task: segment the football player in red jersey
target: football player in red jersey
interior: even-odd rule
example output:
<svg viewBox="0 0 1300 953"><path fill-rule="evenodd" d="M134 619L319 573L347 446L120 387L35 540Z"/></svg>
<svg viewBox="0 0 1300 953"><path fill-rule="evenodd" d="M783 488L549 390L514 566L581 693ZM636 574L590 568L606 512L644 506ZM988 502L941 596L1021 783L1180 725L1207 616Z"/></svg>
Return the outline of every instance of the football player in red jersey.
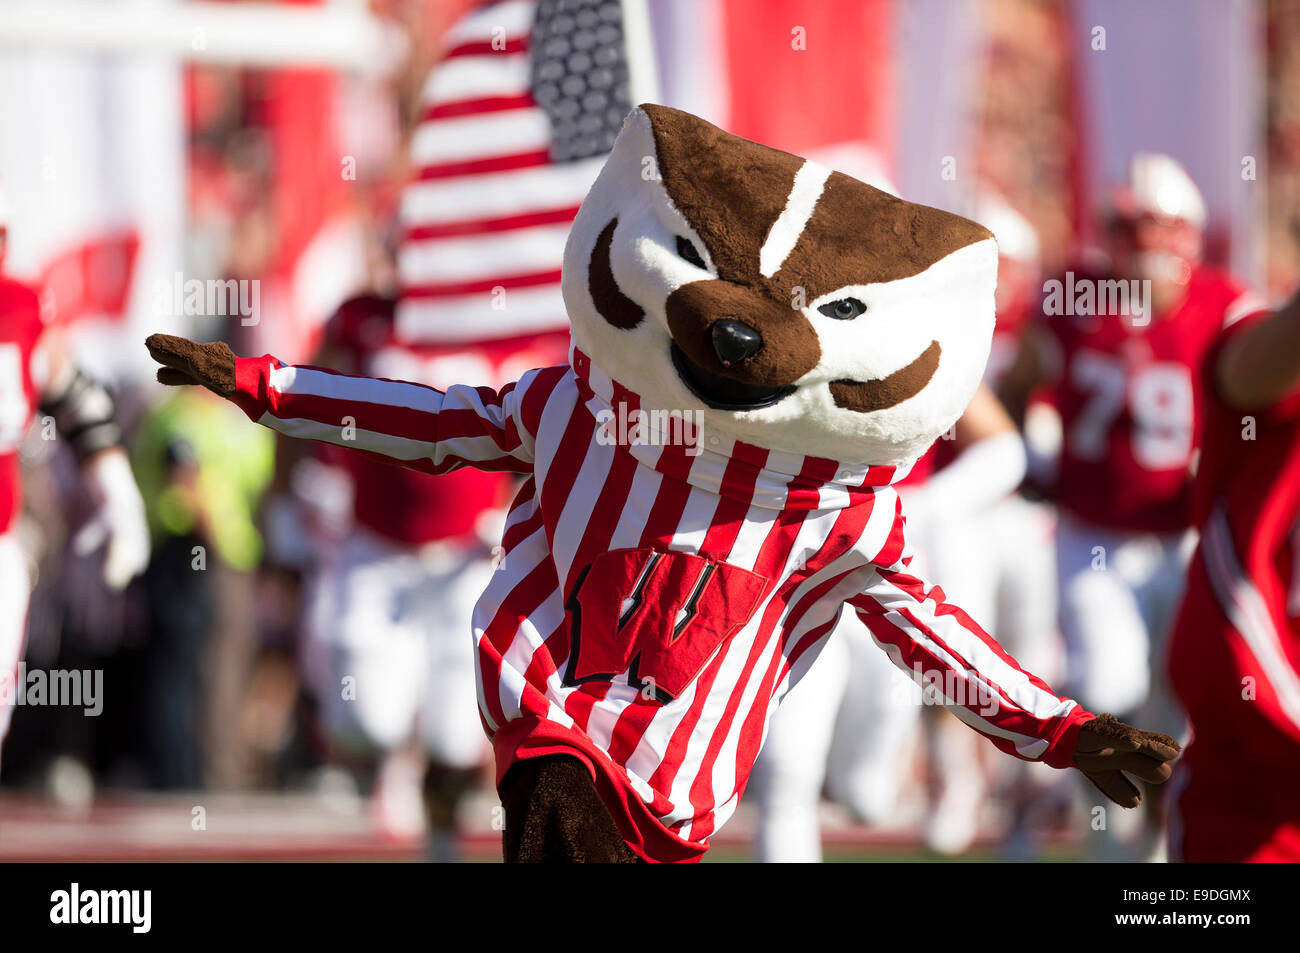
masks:
<svg viewBox="0 0 1300 953"><path fill-rule="evenodd" d="M1234 278L1201 262L1205 207L1198 189L1179 164L1167 156L1141 153L1133 159L1128 184L1117 193L1108 231L1109 267L1072 270L1044 284L1044 317L1032 338L1047 397L1060 413L1063 437L1056 481L1050 492L1060 511L1056 549L1061 629L1065 640L1067 679L1074 690L1107 709L1139 717L1176 737L1182 720L1162 678L1152 678L1153 661L1163 657L1165 636L1181 595L1186 564L1192 547L1190 492L1198 429L1197 409L1201 364L1222 329L1260 308L1259 300ZM1106 857L1159 857L1159 798L1148 798L1153 814L1143 831L1116 831L1113 824L1096 844Z"/></svg>
<svg viewBox="0 0 1300 953"><path fill-rule="evenodd" d="M74 538L74 548L85 554L104 547L103 579L110 588L120 589L145 568L149 553L149 538L142 502L123 449L110 395L73 365L58 329L45 324L36 291L3 275L8 233L4 199L0 195L0 744L8 731L23 648L31 581L26 557L14 531L21 508L20 444L36 409L52 421L59 436L68 441L79 460L86 487L97 509Z"/></svg>
<svg viewBox="0 0 1300 953"><path fill-rule="evenodd" d="M1192 739L1171 794L1170 848L1172 857L1189 861L1240 862L1300 862L1300 607L1300 300L1299 296L1277 312L1244 320L1222 334L1205 365L1203 377L1204 440L1192 499L1201 540L1190 568L1188 589L1170 637L1169 675L1192 726Z"/></svg>
<svg viewBox="0 0 1300 953"><path fill-rule="evenodd" d="M497 539L512 485L509 475L468 469L436 478L331 447L325 448L328 461L348 473L352 487L352 522L346 536L312 585L306 667L321 705L325 730L339 751L361 762L380 760L375 802L382 823L395 831L402 826L398 816L384 807L400 773L396 754L415 733L427 758L423 791L431 858L452 860L457 804L478 778L487 755L478 716L470 616L492 570L489 541ZM367 293L342 304L327 326L320 363L347 373L421 382L443 387L460 378L504 382L528 368L565 359L568 332L470 344L434 345L405 341L396 331L394 299Z"/></svg>

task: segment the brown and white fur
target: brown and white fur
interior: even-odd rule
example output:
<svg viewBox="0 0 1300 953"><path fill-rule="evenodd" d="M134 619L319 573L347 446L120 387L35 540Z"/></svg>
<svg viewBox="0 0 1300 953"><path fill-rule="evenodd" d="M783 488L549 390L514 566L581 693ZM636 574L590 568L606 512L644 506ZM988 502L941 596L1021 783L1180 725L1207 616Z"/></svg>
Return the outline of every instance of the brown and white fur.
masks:
<svg viewBox="0 0 1300 953"><path fill-rule="evenodd" d="M890 465L914 460L959 417L975 392L987 359L994 322L997 251L991 232L960 216L908 202L801 158L733 136L690 114L649 103L631 110L607 162L576 217L565 252L563 289L576 346L609 376L639 395L643 408L692 413L707 431L771 449L855 463Z"/></svg>

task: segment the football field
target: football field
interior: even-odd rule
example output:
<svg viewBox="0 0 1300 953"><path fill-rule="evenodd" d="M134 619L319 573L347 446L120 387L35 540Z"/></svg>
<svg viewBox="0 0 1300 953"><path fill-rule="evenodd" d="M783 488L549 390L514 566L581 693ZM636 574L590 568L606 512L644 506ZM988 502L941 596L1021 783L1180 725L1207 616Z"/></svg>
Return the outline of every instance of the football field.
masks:
<svg viewBox="0 0 1300 953"><path fill-rule="evenodd" d="M0 796L0 862L293 861L346 862L421 862L425 848L419 832L399 834L384 829L363 802L298 794L221 794L194 792L154 795L104 796L85 806L59 806L47 800L18 794ZM924 848L919 832L911 829L883 832L849 824L840 811L827 807L824 811L825 862L975 862L1004 859L994 844L981 840L961 858L946 858ZM492 828L496 800L484 794L466 806L467 831L460 850L465 862L499 862L501 834ZM751 862L752 812L743 808L714 840L706 863ZM1043 846L1043 859L1051 861L1075 860L1076 847L1058 837Z"/></svg>

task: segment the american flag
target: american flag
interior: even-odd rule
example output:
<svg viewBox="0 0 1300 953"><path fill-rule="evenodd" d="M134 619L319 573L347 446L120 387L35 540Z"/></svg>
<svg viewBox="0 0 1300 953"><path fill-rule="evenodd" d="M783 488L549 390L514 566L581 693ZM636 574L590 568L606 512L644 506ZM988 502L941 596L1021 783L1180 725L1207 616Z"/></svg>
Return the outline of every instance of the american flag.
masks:
<svg viewBox="0 0 1300 953"><path fill-rule="evenodd" d="M413 178L403 192L400 214L403 228L398 257L401 298L396 319L403 339L456 343L517 336L568 328L560 287L563 249L571 221L596 176L630 106L621 4L614 0L511 0L474 9L448 32L446 53L428 77L422 96L422 116L411 143Z"/></svg>

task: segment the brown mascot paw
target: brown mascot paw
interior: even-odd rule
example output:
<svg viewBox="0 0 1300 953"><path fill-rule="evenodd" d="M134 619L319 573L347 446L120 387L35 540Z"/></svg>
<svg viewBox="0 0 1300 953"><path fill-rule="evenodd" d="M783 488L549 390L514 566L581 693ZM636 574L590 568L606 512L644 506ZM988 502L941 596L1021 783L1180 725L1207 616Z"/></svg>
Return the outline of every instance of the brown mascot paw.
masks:
<svg viewBox="0 0 1300 953"><path fill-rule="evenodd" d="M163 334L152 334L145 342L151 356L162 366L157 372L157 381L167 385L201 385L221 396L228 396L235 391L235 356L229 347L222 342L198 343L182 337Z"/></svg>
<svg viewBox="0 0 1300 953"><path fill-rule="evenodd" d="M1159 784L1168 780L1172 773L1172 762L1182 750L1176 740L1162 733L1144 731L1122 723L1109 714L1104 714L1082 725L1074 754L1074 763L1107 798L1126 808L1136 807L1142 800L1140 791L1122 772L1127 772L1148 783Z"/></svg>
<svg viewBox="0 0 1300 953"><path fill-rule="evenodd" d="M588 768L576 758L564 755L547 755L520 760L510 767L501 783L499 791L505 811L505 829L503 833L503 855L506 863L637 863L640 859L627 845L610 814L600 798Z"/></svg>

